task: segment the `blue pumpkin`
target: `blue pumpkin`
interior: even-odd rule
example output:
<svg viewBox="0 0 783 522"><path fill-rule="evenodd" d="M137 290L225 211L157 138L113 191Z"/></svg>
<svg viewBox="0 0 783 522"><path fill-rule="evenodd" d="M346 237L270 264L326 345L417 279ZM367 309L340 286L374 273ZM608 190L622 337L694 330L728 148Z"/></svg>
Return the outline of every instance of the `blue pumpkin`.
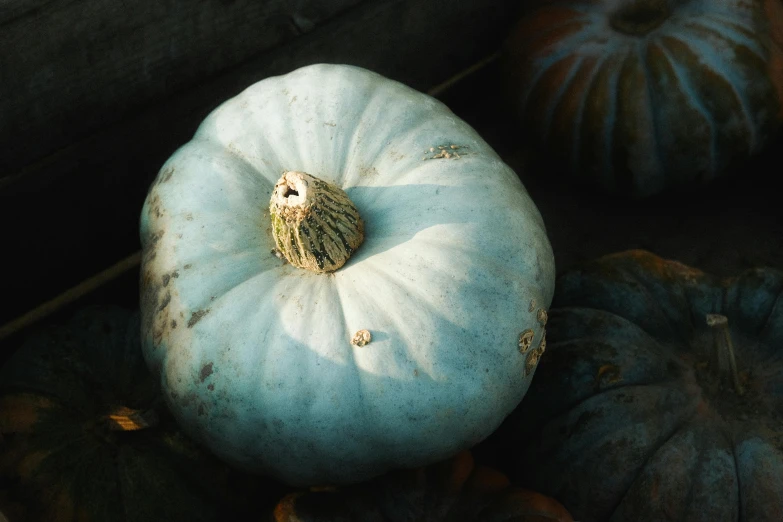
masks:
<svg viewBox="0 0 783 522"><path fill-rule="evenodd" d="M641 250L607 256L563 274L558 280L548 326L548 348L540 362L528 394L502 428L517 447L516 476L525 486L557 499L580 521L656 521L660 520L778 522L783 519L783 281L783 271L756 268L731 279L719 279Z"/></svg>
<svg viewBox="0 0 783 522"><path fill-rule="evenodd" d="M783 114L783 5L779 0L557 0L545 2L522 18L509 37L504 50L503 69L511 103L546 159L604 190L647 196L673 186L692 186L715 179L761 149L778 132Z"/></svg>

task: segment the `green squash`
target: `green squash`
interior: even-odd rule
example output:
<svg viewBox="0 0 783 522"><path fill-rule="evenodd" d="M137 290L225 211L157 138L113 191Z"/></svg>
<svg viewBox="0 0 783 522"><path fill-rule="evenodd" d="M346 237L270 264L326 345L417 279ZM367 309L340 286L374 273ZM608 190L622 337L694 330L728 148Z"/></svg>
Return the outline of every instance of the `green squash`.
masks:
<svg viewBox="0 0 783 522"><path fill-rule="evenodd" d="M320 489L289 494L279 502L275 509L271 522L395 522L399 521L422 522L574 522L567 510L555 500L534 492L511 486L506 476L490 468L475 465L471 452L465 451L451 459L424 468L392 472L365 483L343 488Z"/></svg>
<svg viewBox="0 0 783 522"><path fill-rule="evenodd" d="M631 251L599 259L559 276L550 317L548 349L526 398L501 429L519 450L515 459L521 483L558 499L580 521L656 521L660 520L768 522L783 521L783 271L757 268L724 280L643 251Z"/></svg>
<svg viewBox="0 0 783 522"><path fill-rule="evenodd" d="M435 99L364 69L338 65L314 65L259 82L221 105L202 122L195 136L166 162L149 192L141 215L142 263L141 300L144 355L154 373L160 377L165 398L181 427L231 465L297 485L349 483L367 479L391 469L416 467L447 458L487 437L524 397L544 334L544 323L554 284L554 259L539 212L516 175L474 130Z"/></svg>
<svg viewBox="0 0 783 522"><path fill-rule="evenodd" d="M65 324L50 327L29 337L0 371L0 489L6 489L10 516L19 512L19 520L55 522L77 521L86 522L203 521L220 520L238 506L230 492L232 472L181 434L166 410L156 381L149 373L141 354L139 314L116 308L90 308L81 311Z"/></svg>

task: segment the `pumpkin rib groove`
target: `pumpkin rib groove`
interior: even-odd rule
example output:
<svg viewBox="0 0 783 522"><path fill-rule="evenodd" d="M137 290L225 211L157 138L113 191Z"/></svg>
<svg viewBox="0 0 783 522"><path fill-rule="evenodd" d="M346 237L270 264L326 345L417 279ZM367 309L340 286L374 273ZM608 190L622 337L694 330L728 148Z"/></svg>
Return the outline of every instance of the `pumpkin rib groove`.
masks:
<svg viewBox="0 0 783 522"><path fill-rule="evenodd" d="M622 70L622 66L614 68L611 72L610 77L609 95L607 101L608 105L608 109L604 123L604 164L603 171L608 179L603 182L609 186L616 186L618 180L614 175L613 158L616 145L614 132L617 127L617 116L619 109L619 95L620 75ZM607 59L602 65L608 67L612 64L606 64ZM624 62L625 58L623 58L620 63Z"/></svg>
<svg viewBox="0 0 783 522"><path fill-rule="evenodd" d="M760 46L760 42L751 35L749 35L743 31L732 31L732 27L728 24L721 24L723 27L716 28L705 24L705 20L702 19L698 20L691 20L682 24L684 28L694 30L696 34L703 32L711 36L728 44L735 45L739 44L748 48L759 61L764 61L764 50ZM687 39L681 37L684 42Z"/></svg>
<svg viewBox="0 0 783 522"><path fill-rule="evenodd" d="M350 354L350 358L356 371L357 377L356 381L357 383L356 391L358 398L357 403L362 405L362 414L363 418L367 419L367 408L364 391L365 384L363 379L364 371L363 373L357 360L357 353L353 346L349 346L347 349ZM351 334L343 305L343 296L340 290L341 284L334 284L333 287L336 294L340 316L346 333ZM379 446L383 443L380 438L376 436L375 429L368 434L368 438ZM373 422L368 424L374 426Z"/></svg>
<svg viewBox="0 0 783 522"><path fill-rule="evenodd" d="M183 147L192 147L198 151L202 145L208 145L214 148L216 152L221 153L228 151L236 157L239 157L238 151L219 140L222 136L202 123L189 143ZM264 146L259 148L263 149L265 158L268 162L281 166L280 170L285 170L281 167L285 163L281 158L277 152L277 147L268 140L264 134L259 135ZM271 169L263 168L263 169L252 167L253 172L264 174L269 173L270 177L263 176L263 179L270 184L270 193L280 175L278 171L270 172ZM236 95L239 100L244 100L252 97L247 90ZM246 158L240 158L242 159L247 162ZM263 159L262 162L266 163Z"/></svg>
<svg viewBox="0 0 783 522"><path fill-rule="evenodd" d="M776 310L780 304L783 293L783 277L779 281L779 288L776 294L773 305L770 308L763 322L763 325L759 331L758 338L758 345L761 345L767 337L767 333L772 317L774 317ZM725 292L728 296L728 291Z"/></svg>
<svg viewBox="0 0 783 522"><path fill-rule="evenodd" d="M258 173L259 169L255 166L251 164L249 160L243 156L233 147L229 147L224 144L217 141L208 135L204 135L193 139L198 148L207 147L214 149L213 154L221 154L240 162L244 170L234 170L233 172L239 172ZM246 175L248 176L242 176L242 180L249 179L253 179L260 184L268 185L270 193L275 184L275 180L261 176Z"/></svg>
<svg viewBox="0 0 783 522"><path fill-rule="evenodd" d="M619 501L612 507L607 520L611 520L625 499L632 486L641 476L650 460L660 451L684 428L688 426L693 417L697 414L695 407L693 411L678 423L675 426L670 433L666 436L657 444L651 448L641 464L637 466L636 472L632 480L630 480L626 486L622 488L623 493Z"/></svg>
<svg viewBox="0 0 783 522"><path fill-rule="evenodd" d="M742 483L741 470L737 453L737 445L735 440L729 440L734 467L734 470L736 478L737 492L737 522L754 522L752 521L748 521L744 515L744 504L745 504L742 492Z"/></svg>
<svg viewBox="0 0 783 522"><path fill-rule="evenodd" d="M650 64L648 63L646 49L643 43L639 42L636 46L638 58L638 66L641 71L645 83L647 98L647 112L650 116L651 133L650 134L652 145L651 150L657 156L658 162L658 170L665 172L666 183L672 183L672 175L668 173L669 171L667 158L664 156L663 149L661 145L661 125L655 109L656 105L655 100L656 97L650 76Z"/></svg>
<svg viewBox="0 0 783 522"><path fill-rule="evenodd" d="M743 117L748 137L750 150L755 150L758 146L758 139L756 127L750 109L751 104L747 97L742 94L742 89L737 88L737 85L743 83L741 79L729 73L725 73L722 71L730 71L733 69L726 64L713 52L711 52L711 46L695 35L688 38L680 37L683 45L687 46L692 53L712 66L712 70L718 75L725 80L733 92L738 102L740 111Z"/></svg>
<svg viewBox="0 0 783 522"><path fill-rule="evenodd" d="M531 80L527 85L527 89L520 95L520 105L526 115L531 113L529 106L531 102L531 96L537 89L539 84L546 75L550 69L562 61L569 59L571 54L568 49L562 49L557 53L555 53L542 62L535 70Z"/></svg>
<svg viewBox="0 0 783 522"><path fill-rule="evenodd" d="M711 113L707 108L701 98L701 94L697 92L693 85L693 80L688 77L687 68L678 63L676 58L677 54L665 43L665 39L662 37L660 45L664 55L669 62L680 87L686 96L684 97L691 101L691 105L702 117L709 129L709 136L708 158L709 162L707 170L703 173L704 181L709 177L709 173L715 171L717 166L717 153L716 148L717 138L715 125L711 117Z"/></svg>
<svg viewBox="0 0 783 522"><path fill-rule="evenodd" d="M450 243L443 238L427 238L427 244L440 246L444 248L448 247L451 251L462 253L474 257L482 259L482 264L491 269L495 273L501 272L505 275L513 276L515 279L518 274L514 269L507 266L506 264L499 262L497 258L480 251L472 251L467 249L461 244Z"/></svg>
<svg viewBox="0 0 783 522"><path fill-rule="evenodd" d="M344 155L343 162L338 168L342 175L343 182L342 186L343 190L349 187L348 180L349 182L348 174L355 172L359 172L359 168L354 168L354 163L358 160L359 152L359 146L361 142L361 135L366 125L368 110L379 100L381 88L377 85L373 85L371 90L365 94L369 97L365 102L360 114L356 118L357 123L349 140L346 154ZM372 165L376 163L377 158L381 155L385 147L378 148L375 155L366 162ZM389 140L384 140L385 144ZM337 173L332 174L337 176Z"/></svg>
<svg viewBox="0 0 783 522"><path fill-rule="evenodd" d="M273 275L270 273L284 270L287 265L281 265L279 266L267 268L254 273L245 279L241 280L227 288L218 292L214 292L214 300L211 295L208 299L205 294L206 301L200 303L200 305L192 308L198 310L206 310L221 305L227 295L235 291L237 291L240 286L245 285L265 275ZM197 322L204 324L204 319L209 319L208 313ZM192 327L197 328L196 323Z"/></svg>
<svg viewBox="0 0 783 522"><path fill-rule="evenodd" d="M550 136L554 115L559 105L563 102L564 96L577 74L579 73L585 61L584 57L579 56L576 61L572 64L564 81L560 84L556 93L553 93L549 100L549 106L543 119L544 127L539 130L541 138L544 143L548 143Z"/></svg>
<svg viewBox="0 0 783 522"><path fill-rule="evenodd" d="M578 126L575 134L576 138L575 140L579 145L578 154L575 154L576 157L582 157L582 147L585 142L584 137L592 135L589 128L590 120L589 116L594 111L588 110L588 100L590 100L602 67L606 62L606 58L603 57L599 62L594 62L594 66L590 72L590 76L586 85L582 96L583 100L582 107L582 111L578 118L575 118L575 121ZM586 112L588 117L584 116Z"/></svg>
<svg viewBox="0 0 783 522"><path fill-rule="evenodd" d="M593 392L578 400L573 402L557 411L547 411L547 424L555 424L563 418L567 416L574 410L583 406L587 403L594 400L597 401L604 400L604 396L621 391L625 391L636 388L651 388L674 389L677 379L672 379L665 381L649 381L625 384L615 385ZM691 414L688 419L693 418Z"/></svg>
<svg viewBox="0 0 783 522"><path fill-rule="evenodd" d="M725 15L714 13L712 14L700 15L702 20L711 20L722 26L732 28L738 32L750 37L752 37L755 33L753 28L747 26L735 19L726 17Z"/></svg>
<svg viewBox="0 0 783 522"><path fill-rule="evenodd" d="M597 69L600 62L593 62L593 70L589 73L590 75L579 99L577 110L574 116L572 125L573 127L572 132L573 140L571 146L572 149L570 161L570 166L572 171L576 171L576 165L578 165L581 154L581 135L584 118L584 114L587 103L588 96L587 95L595 78Z"/></svg>

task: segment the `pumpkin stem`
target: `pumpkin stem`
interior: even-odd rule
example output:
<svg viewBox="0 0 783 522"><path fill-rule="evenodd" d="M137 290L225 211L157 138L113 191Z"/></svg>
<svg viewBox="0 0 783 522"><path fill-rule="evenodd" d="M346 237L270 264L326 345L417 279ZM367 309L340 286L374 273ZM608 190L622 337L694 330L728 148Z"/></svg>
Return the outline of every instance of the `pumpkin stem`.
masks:
<svg viewBox="0 0 783 522"><path fill-rule="evenodd" d="M664 21L670 17L671 13L668 0L633 0L626 2L611 14L609 19L611 27L619 32L633 36L644 36L661 25Z"/></svg>
<svg viewBox="0 0 783 522"><path fill-rule="evenodd" d="M270 202L270 214L273 226L273 235L277 249L291 265L319 273L335 271L345 264L352 254L364 240L364 224L355 206L346 193L340 188L306 173L289 171L284 173L275 185Z"/></svg>
<svg viewBox="0 0 783 522"><path fill-rule="evenodd" d="M737 368L733 344L728 325L728 319L725 315L717 314L706 314L706 321L709 326L715 329L717 334L716 345L716 353L719 367L722 372L726 374L726 360L728 363L728 369L731 374L735 390L738 396L744 396L744 389L741 384Z"/></svg>
<svg viewBox="0 0 783 522"><path fill-rule="evenodd" d="M123 406L114 410L110 413L104 416L103 419L108 425L110 431L133 431L155 427L158 423L159 419L155 409L145 410L139 410L128 408Z"/></svg>

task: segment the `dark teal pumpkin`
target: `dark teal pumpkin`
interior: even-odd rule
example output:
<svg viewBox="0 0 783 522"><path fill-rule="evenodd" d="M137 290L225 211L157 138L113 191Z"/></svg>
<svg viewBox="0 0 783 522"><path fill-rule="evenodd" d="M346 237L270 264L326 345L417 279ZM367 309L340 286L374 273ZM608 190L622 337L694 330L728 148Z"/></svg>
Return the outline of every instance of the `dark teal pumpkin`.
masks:
<svg viewBox="0 0 783 522"><path fill-rule="evenodd" d="M136 522L151 521L212 521L230 515L236 506L229 491L234 474L181 434L163 405L157 382L148 372L141 353L139 315L117 308L104 309L92 308L80 312L68 323L47 329L30 337L15 353L0 373L0 490L4 490L9 517L18 512L28 521ZM261 503L265 490L256 490L252 501Z"/></svg>
<svg viewBox="0 0 783 522"><path fill-rule="evenodd" d="M549 341L527 396L501 429L513 441L518 477L524 485L560 500L578 521L647 521L657 520L771 522L783 519L783 272L771 269L753 269L731 279L719 279L641 250L607 256L563 274L558 280L547 329ZM710 327L706 319L726 318L725 328L719 323ZM730 353L734 355L736 371L732 370Z"/></svg>
<svg viewBox="0 0 783 522"><path fill-rule="evenodd" d="M712 180L762 148L779 130L783 115L783 6L779 0L540 0L532 3L539 6L521 19L504 46L503 61L510 105L516 110L551 174L555 166L570 171L577 179L608 189L645 197L673 186L694 185Z"/></svg>

